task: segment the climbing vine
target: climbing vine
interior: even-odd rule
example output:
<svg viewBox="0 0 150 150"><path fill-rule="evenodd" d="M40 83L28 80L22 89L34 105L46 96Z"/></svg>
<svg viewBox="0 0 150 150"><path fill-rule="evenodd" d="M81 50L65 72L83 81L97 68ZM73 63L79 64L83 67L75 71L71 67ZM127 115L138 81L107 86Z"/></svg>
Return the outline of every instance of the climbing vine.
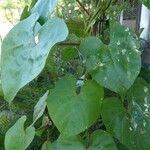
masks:
<svg viewBox="0 0 150 150"><path fill-rule="evenodd" d="M27 117L24 113L6 133L4 144L6 150L22 150L29 149L33 142L44 134L44 142L41 137L38 149L47 150L86 150L84 149L93 150L146 150L150 145L149 141L150 137L150 85L145 74L141 73L141 63L140 40L138 36L130 29L121 25L116 21L117 16L111 16L107 20L106 15L111 15L112 7L114 1L110 0L106 2L99 2L95 8L95 12L90 16L87 12L88 18L86 23L82 21L73 27L69 19L65 20L55 17L48 17L53 11L57 4L57 0L39 0L37 1L33 0L30 7L26 7L23 12L20 22L10 31L2 42L1 65L1 80L3 95L11 108L14 99L20 90L21 90L33 80L37 80L45 67L55 71L53 58L61 67L52 75L55 76L54 85L50 89L46 89L42 96L34 107L33 114L33 119L27 122ZM56 138L51 139L51 130L57 133ZM83 5L78 1L81 7L85 11ZM100 29L98 25L102 25ZM80 26L80 30L76 29ZM81 25L84 25L82 30Z"/></svg>

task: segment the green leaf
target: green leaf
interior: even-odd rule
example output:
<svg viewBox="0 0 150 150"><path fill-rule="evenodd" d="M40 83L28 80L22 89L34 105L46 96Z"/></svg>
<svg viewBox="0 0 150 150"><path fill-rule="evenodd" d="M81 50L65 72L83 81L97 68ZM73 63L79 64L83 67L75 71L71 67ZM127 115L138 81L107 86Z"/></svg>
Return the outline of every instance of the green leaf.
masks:
<svg viewBox="0 0 150 150"><path fill-rule="evenodd" d="M46 60L48 56L49 52L53 45L64 40L68 34L68 31L66 25L63 20L57 18L53 18L47 21L42 27L39 31L36 37L34 37L33 29L35 25L38 18L37 14L34 14L22 21L13 28L8 34L4 40L2 44L2 59L1 64L2 62L1 73L2 87L4 92L5 98L9 103L13 100L18 91L24 86L31 81L36 77L37 77L44 67L45 65Z"/></svg>
<svg viewBox="0 0 150 150"><path fill-rule="evenodd" d="M150 9L150 0L139 0L149 9Z"/></svg>
<svg viewBox="0 0 150 150"><path fill-rule="evenodd" d="M146 81L141 78L138 78L134 84L130 89L128 92L128 99L130 114L132 118L131 126L132 126L134 138L133 140L136 146L136 150L147 149L147 147L150 147L150 141L149 143L150 135L150 98L150 85L146 83Z"/></svg>
<svg viewBox="0 0 150 150"><path fill-rule="evenodd" d="M135 99L140 106L141 107L143 107L142 109L144 110L143 103L145 98L150 96L150 86L143 78L139 77L138 77L135 82L130 89L129 89L127 94L128 100L129 103L133 103L131 102Z"/></svg>
<svg viewBox="0 0 150 150"><path fill-rule="evenodd" d="M102 130L98 130L93 133L92 134L90 137L90 141L89 145L90 143L88 150L117 150L117 148L113 139L110 134L109 134L106 132Z"/></svg>
<svg viewBox="0 0 150 150"><path fill-rule="evenodd" d="M122 26L116 23L113 26L110 33L110 41L109 45L106 45L101 42L99 38L93 37L89 37L87 38L83 41L82 42L80 46L80 50L83 55L86 59L86 64L88 72L92 75L93 79L95 79L98 83L106 88L110 89L110 90L118 93L121 94L127 91L131 86L134 82L140 71L141 63L141 58L138 50L137 40L134 39L131 32L130 33L129 29Z"/></svg>
<svg viewBox="0 0 150 150"><path fill-rule="evenodd" d="M22 14L21 15L20 20L23 20L27 18L27 16L28 18L30 14L29 9L29 7L27 5L23 10Z"/></svg>
<svg viewBox="0 0 150 150"><path fill-rule="evenodd" d="M48 96L49 91L47 91L40 99L37 104L36 104L34 108L33 119L33 123L35 123L43 114L45 110L46 106L46 100Z"/></svg>
<svg viewBox="0 0 150 150"><path fill-rule="evenodd" d="M69 32L70 34L74 34L79 37L85 37L86 36L85 31L83 28L84 28L85 24L83 20L84 19L74 18L75 19L71 18L70 21L68 18L66 21L67 27L68 25Z"/></svg>
<svg viewBox="0 0 150 150"><path fill-rule="evenodd" d="M45 1L41 0L38 0L35 4L33 8L31 9L31 13L35 13L36 12L40 15L40 19L43 21L46 21L56 6L57 4L57 0L43 0Z"/></svg>
<svg viewBox="0 0 150 150"><path fill-rule="evenodd" d="M76 55L77 57L77 49L73 47L66 47L62 49L61 52L61 56L64 61L67 62L74 58Z"/></svg>
<svg viewBox="0 0 150 150"><path fill-rule="evenodd" d="M57 150L84 150L84 148L83 141L77 136L73 136L75 137L62 138L60 137L55 144L55 142L53 143L57 146L55 146Z"/></svg>
<svg viewBox="0 0 150 150"><path fill-rule="evenodd" d="M142 67L141 69L140 76L146 80L146 81L150 83L150 69Z"/></svg>
<svg viewBox="0 0 150 150"><path fill-rule="evenodd" d="M41 150L85 150L85 148L83 144L83 141L79 138L77 136L73 136L75 137L63 138L59 137L58 140L52 143L51 142L47 142L47 141L43 144L42 148L44 148ZM48 149L45 148L47 147Z"/></svg>
<svg viewBox="0 0 150 150"><path fill-rule="evenodd" d="M143 79L139 78L138 78L134 84L128 92L128 113L127 112L120 101L116 98L108 98L104 100L102 107L102 116L103 120L108 132L109 132L130 150L136 150L147 149L147 147L150 147L149 138L150 140L150 134L149 136L150 128L150 115L149 111L150 105L150 89L148 85Z"/></svg>
<svg viewBox="0 0 150 150"><path fill-rule="evenodd" d="M131 149L132 145L133 147L132 140L132 135L130 130L131 128L130 123L130 119L128 117L127 113L120 100L112 97L113 98L108 98L103 100L102 109L102 118L106 127L107 131L113 135L116 138L123 144L127 146L127 147Z"/></svg>
<svg viewBox="0 0 150 150"><path fill-rule="evenodd" d="M31 126L25 129L24 128L24 124L26 120L26 116L24 116L20 118L15 124L15 125L8 130L5 136L5 150L25 150L29 145L32 141L34 137L35 133L35 128Z"/></svg>
<svg viewBox="0 0 150 150"><path fill-rule="evenodd" d="M103 96L103 90L96 82L92 80L90 81L86 81L82 88L81 87L81 91L79 95L76 94L76 89L75 84L76 86L76 80L71 76L66 76L57 82L55 87L51 93L50 94L47 100L47 104L49 113L54 123L63 136L69 137L70 136L76 135L91 126L96 120L100 114L101 103Z"/></svg>
<svg viewBox="0 0 150 150"><path fill-rule="evenodd" d="M99 53L99 51L101 47L103 44L99 38L92 36L90 37L88 37L83 40L80 45L80 50L83 56L90 57L92 55L97 55L95 54Z"/></svg>
<svg viewBox="0 0 150 150"><path fill-rule="evenodd" d="M87 147L83 144L83 140L80 137L76 136L65 138L59 137L58 140L52 143L47 141L43 144L42 149L42 150L86 150L84 149L91 150L117 150L117 148L113 139L110 134L102 130L97 130L90 135L89 140L88 147ZM46 148L47 146L47 149Z"/></svg>
<svg viewBox="0 0 150 150"><path fill-rule="evenodd" d="M53 150L52 147L52 143L49 141L48 141L44 142L44 144L42 145L42 149L40 150Z"/></svg>

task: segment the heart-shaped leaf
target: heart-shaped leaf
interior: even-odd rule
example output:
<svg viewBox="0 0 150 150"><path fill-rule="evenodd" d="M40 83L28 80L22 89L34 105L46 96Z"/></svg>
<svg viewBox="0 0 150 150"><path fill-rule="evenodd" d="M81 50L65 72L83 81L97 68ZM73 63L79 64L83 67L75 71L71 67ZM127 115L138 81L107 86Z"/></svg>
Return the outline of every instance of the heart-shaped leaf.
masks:
<svg viewBox="0 0 150 150"><path fill-rule="evenodd" d="M29 145L32 141L34 137L35 133L35 128L31 126L25 129L24 128L24 124L26 120L26 116L24 116L20 118L7 132L5 136L5 150L25 150Z"/></svg>
<svg viewBox="0 0 150 150"><path fill-rule="evenodd" d="M91 134L90 139L89 147L88 150L117 150L117 148L113 139L110 134L109 134L106 132L102 130L99 130L95 131L95 132Z"/></svg>
<svg viewBox="0 0 150 150"><path fill-rule="evenodd" d="M2 87L4 92L5 98L9 103L13 100L18 91L24 86L31 81L36 77L37 77L44 67L47 58L50 50L55 43L65 40L66 37L68 33L68 30L63 20L56 18L51 19L46 22L39 31L36 37L34 37L33 29L35 25L38 18L38 14L34 14L22 21L13 28L8 34L4 40L2 44L2 57L1 64L2 62L1 73Z"/></svg>
<svg viewBox="0 0 150 150"><path fill-rule="evenodd" d="M76 94L76 86L75 88L76 83L75 79L71 76L65 76L65 77L58 81L58 82L53 90L50 94L47 100L47 103L49 114L53 121L56 126L63 136L71 136L76 135L91 126L96 120L100 114L101 103L103 96L103 90L96 82L92 80L90 81L86 81L82 88L81 87L81 91L79 95Z"/></svg>
<svg viewBox="0 0 150 150"><path fill-rule="evenodd" d="M128 28L126 28L116 23L113 26L110 33L110 41L109 45L106 45L101 42L99 38L93 37L89 37L82 41L81 45L80 46L80 50L83 55L86 59L87 70L98 83L103 86L113 91L121 94L131 87L140 71L141 63L141 58L138 50L137 40L133 38L132 34L131 33Z"/></svg>
<svg viewBox="0 0 150 150"><path fill-rule="evenodd" d="M102 130L98 130L94 132L93 132L87 140L89 142L88 145L84 145L83 142L83 141L80 137L76 136L65 138L63 138L59 137L58 140L52 143L48 142L45 142L42 147L42 150L86 150L117 150L117 148L113 139L110 134Z"/></svg>

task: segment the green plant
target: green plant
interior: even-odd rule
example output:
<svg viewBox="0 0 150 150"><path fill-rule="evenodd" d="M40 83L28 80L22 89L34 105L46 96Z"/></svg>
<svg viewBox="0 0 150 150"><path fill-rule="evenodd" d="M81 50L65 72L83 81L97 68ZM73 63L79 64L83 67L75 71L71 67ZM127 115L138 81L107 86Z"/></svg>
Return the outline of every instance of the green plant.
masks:
<svg viewBox="0 0 150 150"><path fill-rule="evenodd" d="M141 0L141 1L146 7L150 9L150 1L148 0Z"/></svg>
<svg viewBox="0 0 150 150"><path fill-rule="evenodd" d="M97 19L102 16L110 13L107 7L112 10L111 6L113 1L102 2L100 9L96 9L90 19L87 23L84 35L89 35L86 37L78 37L74 34L68 34L68 29L65 22L61 19L57 18L49 17L56 5L57 1L52 1L48 0L44 2L41 0L32 2L31 6L23 11L21 20L8 34L2 42L1 67L1 80L4 98L12 109L13 101L17 94L25 85L29 85L29 82L35 82L42 73L45 78L47 76L42 71L44 67L51 69L53 73L51 75L55 84L49 89L45 88L45 94L42 96L34 107L33 118L28 120L25 114L8 130L5 136L5 150L12 150L38 149L47 150L95 150L145 150L149 147L150 115L149 106L150 108L150 85L146 74L140 73L141 67L141 58L139 49L140 47L138 36L128 28L122 26L113 19L110 23L107 29L108 32L107 39L101 39L104 35L97 30ZM55 61L59 63L59 68L55 67ZM97 36L91 36L96 29ZM68 67L75 66L72 70ZM9 121L5 117L3 120ZM96 22L96 28L93 26ZM54 138L50 137L55 134Z"/></svg>

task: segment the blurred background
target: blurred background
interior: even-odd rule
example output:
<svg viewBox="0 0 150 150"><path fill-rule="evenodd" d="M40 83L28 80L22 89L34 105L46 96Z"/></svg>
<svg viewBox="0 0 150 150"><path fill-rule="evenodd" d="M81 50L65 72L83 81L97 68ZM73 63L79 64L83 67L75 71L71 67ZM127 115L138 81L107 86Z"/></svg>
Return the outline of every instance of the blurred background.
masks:
<svg viewBox="0 0 150 150"><path fill-rule="evenodd" d="M31 0L0 0L0 35L2 39L3 39L6 34L17 22L25 6L30 4L31 2ZM141 8L143 7L139 1L137 0L128 0L128 6L124 7L125 8L120 15L120 23L131 28L132 29L137 30L141 27L139 26L143 27L147 26L148 29L149 27L149 19L150 13L145 12L145 9L147 8ZM58 6L57 13L58 14L62 16L75 17L77 13L76 12L76 11L80 11L80 6L78 5L76 0L59 0ZM90 9L90 5L89 4L93 1L91 0L80 0L80 2L84 3L87 10ZM117 0L121 2L124 0ZM140 25L141 21L143 23ZM63 12L61 11L63 8ZM145 18L142 18L144 17L145 15ZM144 19L144 23L143 21Z"/></svg>
<svg viewBox="0 0 150 150"><path fill-rule="evenodd" d="M2 37L3 39L6 34L17 22L18 21L21 14L24 6L29 4L30 2L30 0L0 0L0 33L1 39Z"/></svg>

